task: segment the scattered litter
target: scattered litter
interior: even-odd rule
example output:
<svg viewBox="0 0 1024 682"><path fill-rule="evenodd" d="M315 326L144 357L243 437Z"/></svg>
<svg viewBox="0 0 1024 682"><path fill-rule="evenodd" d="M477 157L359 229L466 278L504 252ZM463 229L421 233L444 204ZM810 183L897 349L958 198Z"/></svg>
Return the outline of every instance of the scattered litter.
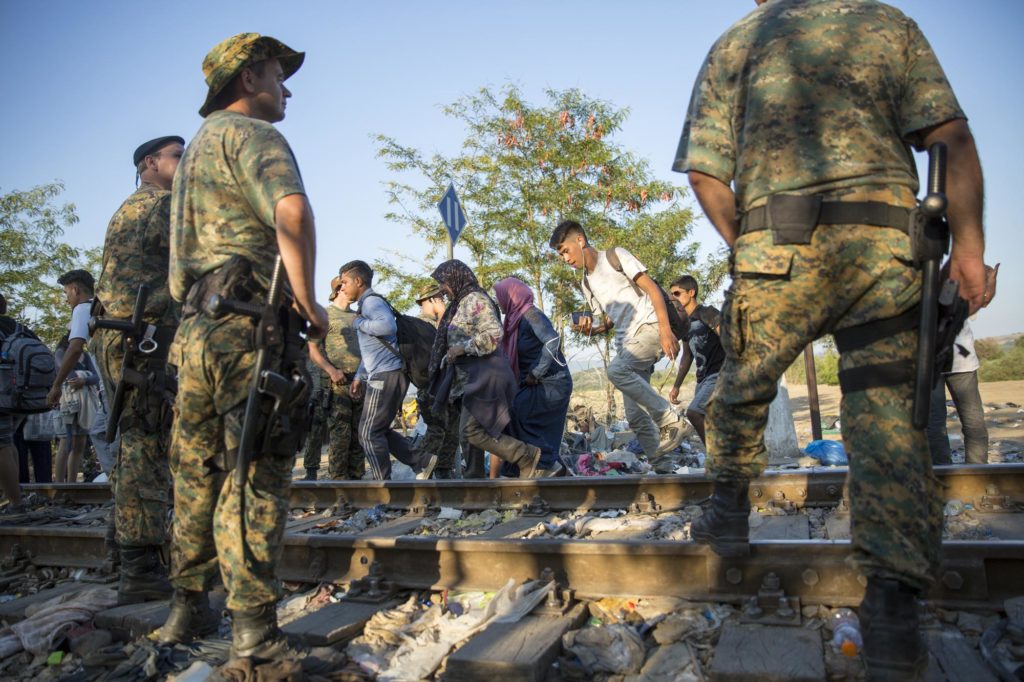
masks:
<svg viewBox="0 0 1024 682"><path fill-rule="evenodd" d="M440 512L437 518L444 520L457 520L462 518L463 511L452 507L441 507Z"/></svg>
<svg viewBox="0 0 1024 682"><path fill-rule="evenodd" d="M848 464L847 456L844 448L842 442L833 440L813 440L804 449L806 455L816 459L826 466L844 466Z"/></svg>
<svg viewBox="0 0 1024 682"><path fill-rule="evenodd" d="M589 674L603 672L615 674L627 674L639 672L644 662L646 651L642 640L632 628L621 624L610 624L566 632L563 636L562 642L565 649L578 658L584 669Z"/></svg>

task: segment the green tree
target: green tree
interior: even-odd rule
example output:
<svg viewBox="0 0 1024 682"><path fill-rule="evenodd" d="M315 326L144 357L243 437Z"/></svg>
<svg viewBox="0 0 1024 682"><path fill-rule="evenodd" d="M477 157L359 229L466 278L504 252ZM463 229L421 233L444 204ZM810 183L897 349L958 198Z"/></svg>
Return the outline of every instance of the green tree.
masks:
<svg viewBox="0 0 1024 682"><path fill-rule="evenodd" d="M1004 349L997 341L990 339L979 339L975 341L975 351L980 361L996 360L1004 354Z"/></svg>
<svg viewBox="0 0 1024 682"><path fill-rule="evenodd" d="M451 181L456 185L470 222L459 243L470 252L470 264L485 287L506 276L517 276L534 289L538 306L547 311L557 327L564 331L569 313L583 308L578 274L560 262L547 244L554 226L566 218L582 223L597 248L626 247L642 261L653 277L664 284L684 272L696 276L703 292L715 292L727 272L724 250L705 260L699 259L699 244L691 240L693 214L684 188L654 178L648 163L614 141L629 112L575 90L546 90L544 104L528 103L517 88L510 85L497 92L487 87L444 108L444 112L464 124L466 132L460 153L454 156L428 155L387 136L378 134L378 155L399 178L386 183L392 209L386 218L409 226L427 244L423 261L404 258L406 267L377 260L376 266L396 305L407 306L437 262L446 257L447 233L435 206ZM574 338L576 344L597 346L606 364L610 353L607 339Z"/></svg>
<svg viewBox="0 0 1024 682"><path fill-rule="evenodd" d="M56 279L68 270L85 265L96 250L83 253L61 241L64 231L79 221L72 203L59 204L58 198L65 188L60 182L54 182L25 191L15 190L0 196L0 289L8 301L9 314L32 328L43 340L52 346L59 339L67 325L68 312Z"/></svg>
<svg viewBox="0 0 1024 682"><path fill-rule="evenodd" d="M582 223L599 246L627 245L648 267L652 275L663 281L684 271L695 273L708 290L716 288L725 272L721 255L698 264L698 243L688 241L694 219L683 188L653 178L647 163L613 141L629 111L586 96L578 90L547 90L547 104L536 106L524 100L517 88L508 85L499 93L485 88L444 108L446 114L461 121L467 130L460 154L452 157L429 155L385 135L378 135L378 153L390 170L403 177L386 183L392 210L386 218L407 225L428 245L423 262L407 261L413 270L377 261L385 280L405 292L413 290L444 256L448 236L435 205L451 181L456 184L471 224L459 241L471 253L470 263L485 286L504 276L517 275L535 289L540 306L562 316L581 305L575 274L559 264L547 244L554 225L569 217Z"/></svg>

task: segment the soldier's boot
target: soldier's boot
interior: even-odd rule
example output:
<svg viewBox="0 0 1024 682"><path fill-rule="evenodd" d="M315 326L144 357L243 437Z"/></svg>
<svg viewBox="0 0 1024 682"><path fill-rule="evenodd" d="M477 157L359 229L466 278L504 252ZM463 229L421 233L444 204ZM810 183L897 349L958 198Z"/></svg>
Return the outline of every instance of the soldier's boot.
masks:
<svg viewBox="0 0 1024 682"><path fill-rule="evenodd" d="M306 474L303 480L308 481L317 481L318 469L316 468L306 468Z"/></svg>
<svg viewBox="0 0 1024 682"><path fill-rule="evenodd" d="M248 609L232 610L232 629L233 633L231 658L251 658L261 661L292 661L300 663L304 672L315 674L327 672L337 668L344 660L344 655L333 649L325 647L315 647L311 648L290 642L284 633L279 629L277 621L276 604L272 602Z"/></svg>
<svg viewBox="0 0 1024 682"><path fill-rule="evenodd" d="M450 480L455 478L454 472L452 468L435 468L433 474L433 478L437 480Z"/></svg>
<svg viewBox="0 0 1024 682"><path fill-rule="evenodd" d="M171 645L185 643L215 633L220 625L220 615L210 607L207 591L198 592L176 589L171 602L171 608L167 620L160 631L158 641L159 645Z"/></svg>
<svg viewBox="0 0 1024 682"><path fill-rule="evenodd" d="M870 577L859 612L864 645L863 655L868 680L872 682L891 682L923 679L927 667L928 653L919 629L918 602L919 592L899 580Z"/></svg>
<svg viewBox="0 0 1024 682"><path fill-rule="evenodd" d="M691 524L691 535L694 541L704 544L710 544L714 552L725 558L741 557L749 554L749 520L750 504L748 496L749 486L749 479L715 480L713 493L704 514Z"/></svg>
<svg viewBox="0 0 1024 682"><path fill-rule="evenodd" d="M118 590L118 605L124 605L165 599L171 596L173 589L167 578L166 570L160 559L158 546L121 546L120 551L121 563Z"/></svg>

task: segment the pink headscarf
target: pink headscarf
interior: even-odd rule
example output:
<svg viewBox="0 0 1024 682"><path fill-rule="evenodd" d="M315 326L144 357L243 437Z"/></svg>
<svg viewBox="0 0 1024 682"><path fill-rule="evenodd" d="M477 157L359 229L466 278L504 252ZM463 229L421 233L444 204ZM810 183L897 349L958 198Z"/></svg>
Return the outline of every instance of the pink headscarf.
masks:
<svg viewBox="0 0 1024 682"><path fill-rule="evenodd" d="M503 352L510 361L513 373L518 381L519 372L517 348L519 324L526 311L534 305L534 296L531 289L522 281L514 277L509 277L498 282L494 287L498 304L504 314L503 329L504 334L500 344Z"/></svg>

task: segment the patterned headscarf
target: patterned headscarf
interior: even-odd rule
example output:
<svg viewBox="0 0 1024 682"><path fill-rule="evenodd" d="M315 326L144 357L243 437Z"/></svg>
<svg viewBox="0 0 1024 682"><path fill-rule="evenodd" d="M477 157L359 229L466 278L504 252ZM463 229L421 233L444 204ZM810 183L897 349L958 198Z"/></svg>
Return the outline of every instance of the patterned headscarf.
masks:
<svg viewBox="0 0 1024 682"><path fill-rule="evenodd" d="M458 308L459 303L469 294L475 291L481 292L486 296L486 292L481 288L475 275L468 265L457 259L453 259L440 264L430 276L441 285L446 285L451 289L452 297L438 325L438 329L431 352L430 367L430 374L431 378L436 374L448 350L448 328Z"/></svg>
<svg viewBox="0 0 1024 682"><path fill-rule="evenodd" d="M518 351L518 327L523 316L534 304L534 296L530 287L516 277L509 277L498 282L494 288L498 304L504 313L503 326L503 336L501 342L501 349L511 363L513 374L518 380L519 374Z"/></svg>

